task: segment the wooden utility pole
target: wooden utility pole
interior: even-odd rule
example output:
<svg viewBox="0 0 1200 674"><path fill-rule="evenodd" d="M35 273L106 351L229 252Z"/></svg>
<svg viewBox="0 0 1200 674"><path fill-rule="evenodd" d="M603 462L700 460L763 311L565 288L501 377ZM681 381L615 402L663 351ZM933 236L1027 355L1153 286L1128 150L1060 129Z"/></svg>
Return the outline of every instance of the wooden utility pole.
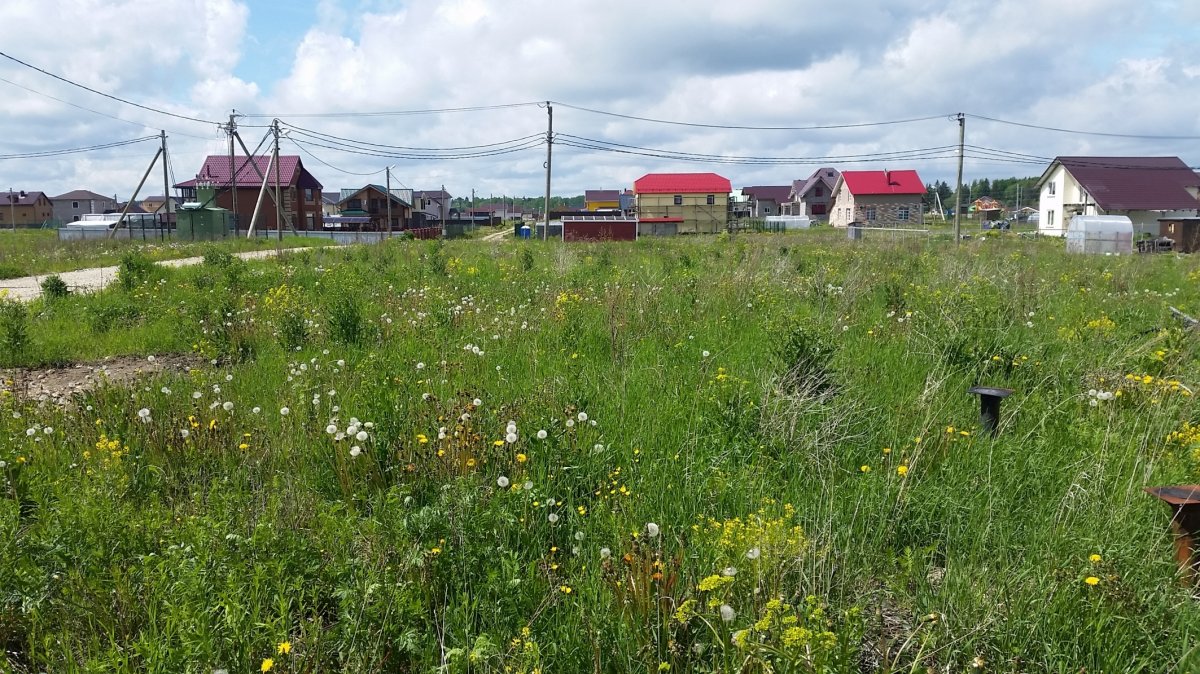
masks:
<svg viewBox="0 0 1200 674"><path fill-rule="evenodd" d="M391 202L392 196L390 184L390 170L391 166L385 167L386 175L386 204L387 202L386 213L387 220L386 229L390 239L392 232L392 217Z"/></svg>
<svg viewBox="0 0 1200 674"><path fill-rule="evenodd" d="M237 129L235 120L236 110L231 110L227 129L229 136L229 148L230 186L232 202L232 212L235 218L238 218L237 201L237 175L238 171L235 162L235 150L234 141Z"/></svg>
<svg viewBox="0 0 1200 674"><path fill-rule="evenodd" d="M552 172L553 116L553 110L550 101L546 101L546 105L548 116L548 128L546 138L547 152L547 156L545 164L546 176L546 188L545 193L544 216L543 241L548 240L548 235L550 223L551 176Z"/></svg>
<svg viewBox="0 0 1200 674"><path fill-rule="evenodd" d="M169 221L171 198L169 191L168 166L167 143L167 138L165 130L161 130L161 149L163 176L164 191L163 213L160 236L168 229Z"/></svg>
<svg viewBox="0 0 1200 674"><path fill-rule="evenodd" d="M247 232L247 240L253 237L259 214L266 194L269 193L268 186L268 179L274 163L274 154L272 154L266 172L262 177L262 184Z"/></svg>
<svg viewBox="0 0 1200 674"><path fill-rule="evenodd" d="M441 193L439 194L439 198L441 221L441 234L443 239L447 237L446 214L446 205L445 203L447 194L446 193L444 183L441 186Z"/></svg>
<svg viewBox="0 0 1200 674"><path fill-rule="evenodd" d="M958 161L957 170L954 213L954 234L956 246L961 242L960 229L961 194L964 153L965 131L965 115L961 112L956 115L959 127Z"/></svg>
<svg viewBox="0 0 1200 674"><path fill-rule="evenodd" d="M274 119L272 131L274 138L273 157L273 161L275 168L275 194L276 228L277 232L276 245L277 256L282 256L282 250L281 242L282 236L282 210L280 192L279 140L280 135L279 124L279 119Z"/></svg>
<svg viewBox="0 0 1200 674"><path fill-rule="evenodd" d="M236 138L240 146L246 154L247 162L254 171L259 180L266 181L266 175L259 169L250 152L239 134L237 134ZM285 213L284 221L293 233L299 235L290 218ZM277 197L273 192L268 191L274 201ZM276 200L276 209L282 208Z"/></svg>
<svg viewBox="0 0 1200 674"><path fill-rule="evenodd" d="M113 238L116 232L121 226L140 191L153 169L155 164L160 156L163 156L163 149L161 146L156 152L155 156L150 163L146 170L133 194L129 199L118 220L108 232L107 238Z"/></svg>

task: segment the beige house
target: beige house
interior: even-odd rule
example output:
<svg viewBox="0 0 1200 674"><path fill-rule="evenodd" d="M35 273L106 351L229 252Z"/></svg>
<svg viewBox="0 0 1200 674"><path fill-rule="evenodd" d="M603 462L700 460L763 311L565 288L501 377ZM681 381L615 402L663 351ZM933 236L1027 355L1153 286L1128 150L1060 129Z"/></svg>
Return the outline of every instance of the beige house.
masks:
<svg viewBox="0 0 1200 674"><path fill-rule="evenodd" d="M732 188L729 180L714 173L688 173L684 174L648 174L635 181L634 188L639 225L639 234L672 234L715 233L725 230L728 220L729 196Z"/></svg>
<svg viewBox="0 0 1200 674"><path fill-rule="evenodd" d="M1103 157L1057 156L1040 178L1039 232L1045 235L1063 236L1073 215L1123 215L1129 217L1137 233L1159 234L1159 219L1194 217L1200 215L1200 177L1177 157Z"/></svg>
<svg viewBox="0 0 1200 674"><path fill-rule="evenodd" d="M53 219L53 204L47 195L42 192L11 191L0 194L0 226L9 227L15 226L20 227L39 227Z"/></svg>
<svg viewBox="0 0 1200 674"><path fill-rule="evenodd" d="M830 224L837 227L844 227L854 224L859 226L896 228L917 227L923 225L923 197L927 190L915 170L879 171L843 171L835 184L831 197Z"/></svg>

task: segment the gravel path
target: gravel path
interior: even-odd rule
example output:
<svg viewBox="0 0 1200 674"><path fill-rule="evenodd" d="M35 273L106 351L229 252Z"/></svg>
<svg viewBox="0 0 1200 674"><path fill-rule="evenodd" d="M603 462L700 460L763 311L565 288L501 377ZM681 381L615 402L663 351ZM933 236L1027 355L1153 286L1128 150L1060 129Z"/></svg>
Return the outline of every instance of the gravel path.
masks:
<svg viewBox="0 0 1200 674"><path fill-rule="evenodd" d="M91 292L101 289L117 279L118 266L106 266L59 273L59 275L73 292ZM0 292L7 291L7 297L23 301L29 301L41 296L42 291L40 285L45 278L54 274L47 274L0 280ZM203 256L198 256L162 261L156 263L167 267L182 267L203 263ZM244 259L259 259L275 255L275 250L263 250L238 253L234 256ZM290 248L284 252L300 249Z"/></svg>

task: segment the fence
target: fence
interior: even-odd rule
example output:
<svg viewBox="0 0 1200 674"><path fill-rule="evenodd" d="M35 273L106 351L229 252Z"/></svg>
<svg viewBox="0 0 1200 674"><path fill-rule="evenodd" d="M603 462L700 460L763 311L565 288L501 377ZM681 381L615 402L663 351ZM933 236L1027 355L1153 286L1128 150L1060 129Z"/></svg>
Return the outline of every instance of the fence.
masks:
<svg viewBox="0 0 1200 674"><path fill-rule="evenodd" d="M854 241L869 240L889 240L894 241L924 238L930 236L931 230L925 229L882 227L868 227L849 225L847 229L847 238Z"/></svg>
<svg viewBox="0 0 1200 674"><path fill-rule="evenodd" d="M356 243L378 243L389 237L394 238L436 239L442 236L441 227L428 227L391 232L363 232L328 230L300 231L294 232L285 229L282 236L293 236L328 239L342 245ZM122 227L114 233L113 238L120 240L157 241L163 242L195 240L178 236L174 229L155 227L140 227L126 228ZM86 240L104 240L109 238L110 230L106 228L62 226L58 230L58 238L63 241ZM257 229L254 238L265 239L277 238L279 234L278 230ZM246 230L229 230L223 239L246 237Z"/></svg>

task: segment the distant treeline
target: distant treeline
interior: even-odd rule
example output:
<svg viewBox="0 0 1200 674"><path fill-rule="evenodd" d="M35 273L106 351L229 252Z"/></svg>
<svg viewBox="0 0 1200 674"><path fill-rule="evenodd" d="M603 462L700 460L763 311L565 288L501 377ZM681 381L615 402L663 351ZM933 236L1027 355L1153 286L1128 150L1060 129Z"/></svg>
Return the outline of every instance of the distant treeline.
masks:
<svg viewBox="0 0 1200 674"><path fill-rule="evenodd" d="M1038 198L1037 184L1039 177L1009 178L986 179L977 179L963 185L962 204L965 208L974 200L984 196L990 196L1011 208L1017 205L1019 189L1020 202L1021 206L1036 205ZM943 180L927 185L927 192L924 199L926 207L932 209L936 208L935 194L939 195L944 209L951 209L954 201L954 187Z"/></svg>

